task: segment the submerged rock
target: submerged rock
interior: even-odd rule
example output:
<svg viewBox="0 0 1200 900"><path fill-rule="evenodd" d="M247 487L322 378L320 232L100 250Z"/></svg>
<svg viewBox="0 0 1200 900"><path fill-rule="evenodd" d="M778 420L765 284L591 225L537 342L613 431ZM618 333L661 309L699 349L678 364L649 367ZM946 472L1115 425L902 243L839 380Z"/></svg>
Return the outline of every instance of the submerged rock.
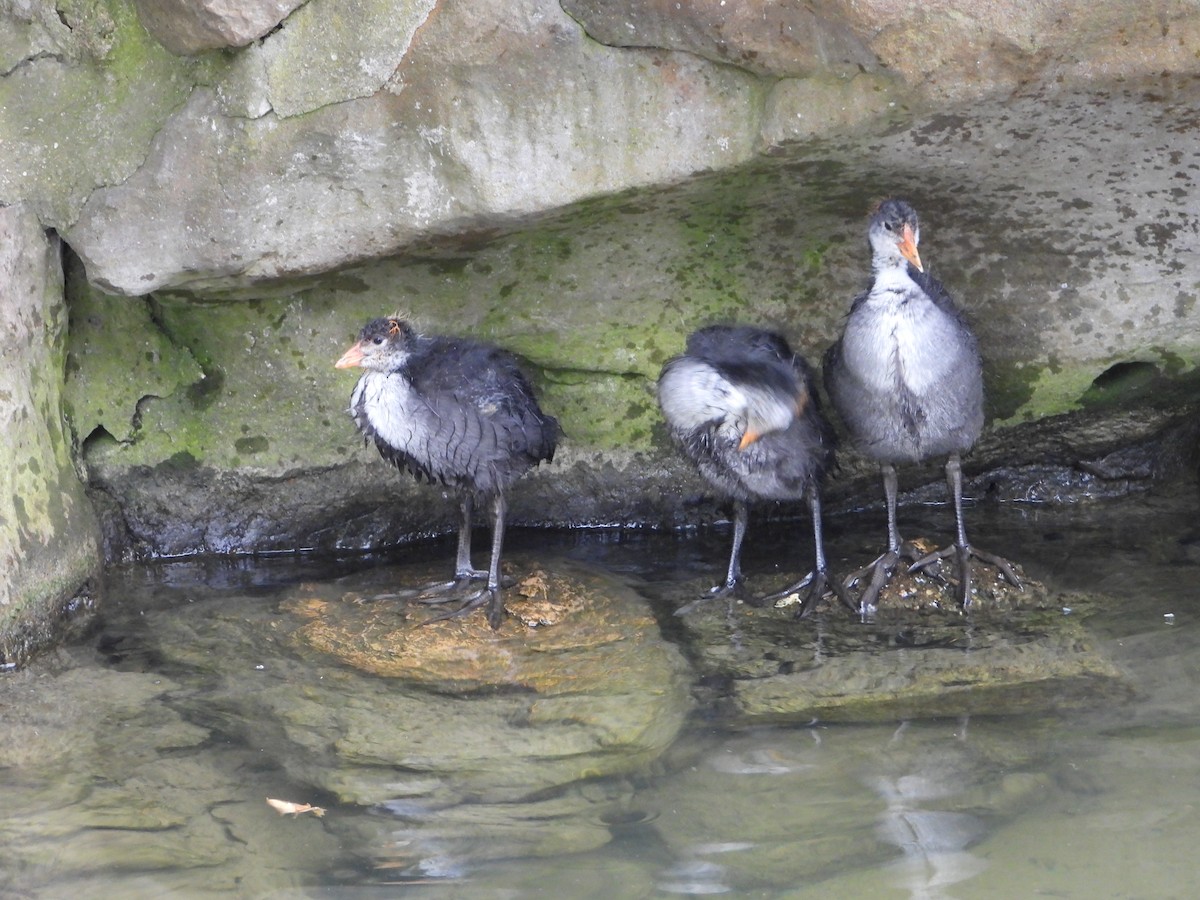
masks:
<svg viewBox="0 0 1200 900"><path fill-rule="evenodd" d="M664 892L696 896L733 891L784 889L849 872L859 872L897 859L922 862L946 875L967 875L987 862L969 855L970 848L998 825L1045 802L1055 791L1051 776L1037 770L1052 745L1051 735L1023 730L1016 736L1005 723L933 723L888 727L755 730L693 747L690 765L680 768L675 778L645 791L640 802L657 812L650 826L673 859L660 873L657 887Z"/></svg>
<svg viewBox="0 0 1200 900"><path fill-rule="evenodd" d="M172 698L188 692L182 683L156 673L133 671L119 660L125 651L114 646L105 666L98 666L88 651L78 647L43 657L27 670L0 680L5 737L0 748L0 768L5 772L5 808L0 814L0 896L146 897L177 893L198 897L277 891L310 880L336 856L336 843L320 829L295 828L266 808L259 790L246 791L246 773L259 767L258 751L214 739L211 731L172 708Z"/></svg>
<svg viewBox="0 0 1200 900"><path fill-rule="evenodd" d="M381 569L332 583L307 585L280 606L301 621L285 642L311 658L316 650L329 666L343 664L367 675L340 672L324 680L334 696L323 696L311 684L302 697L270 693L268 701L291 732L311 717L314 730L298 740L325 761L308 775L343 798L370 805L408 798L440 805L471 797L512 802L583 779L640 770L672 744L690 709L688 668L677 650L662 639L644 601L613 579L596 573L536 570L507 592L510 618L494 633L481 612L424 625L437 614L424 607L377 601L383 588L422 583L433 571ZM398 780L397 767L409 775Z"/></svg>
<svg viewBox="0 0 1200 900"><path fill-rule="evenodd" d="M194 615L178 608L161 622L172 660L216 682L203 715L248 732L244 736L296 780L334 796L336 802L372 807L380 814L340 825L333 813L324 820L329 828L352 830L344 839L381 864L420 874L455 870L455 860L577 852L603 845L613 837L606 820L629 790L617 776L645 771L674 741L691 709L690 671L677 649L662 638L644 600L614 578L563 562L545 570L520 562L520 571L533 572L505 593L511 617L494 633L482 611L426 625L438 610L394 600L394 591L445 574L445 559L428 566L381 567L333 581L303 583L276 594L268 610L224 606Z"/></svg>
<svg viewBox="0 0 1200 900"><path fill-rule="evenodd" d="M1075 613L1089 606L1088 598L1055 594L1017 569L1024 586L1020 590L1004 581L994 567L973 562L973 604L967 612L956 605L950 564L938 563L915 575L900 574L881 592L876 612L858 619L839 606L820 608L811 621L795 621L790 596L773 609L713 604L686 617L685 625L698 667L720 688L716 701L735 723L879 722L974 715L1019 715L1093 706L1128 698L1130 690L1125 674L1103 653Z"/></svg>

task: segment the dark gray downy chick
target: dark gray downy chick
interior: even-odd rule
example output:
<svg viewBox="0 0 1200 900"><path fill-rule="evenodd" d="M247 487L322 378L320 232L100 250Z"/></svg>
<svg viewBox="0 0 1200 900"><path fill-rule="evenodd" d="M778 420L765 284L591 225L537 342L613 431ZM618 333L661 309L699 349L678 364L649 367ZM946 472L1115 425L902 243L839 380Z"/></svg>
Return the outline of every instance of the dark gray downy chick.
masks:
<svg viewBox="0 0 1200 900"><path fill-rule="evenodd" d="M441 483L457 491L461 516L454 580L422 589L420 600L439 603L466 594L462 607L438 619L461 615L488 602L488 622L497 629L504 618L500 570L506 511L505 492L514 481L543 461L552 460L560 432L557 420L541 412L530 384L512 354L500 348L464 338L418 335L408 323L394 317L374 319L363 328L355 344L334 364L339 368L359 366L366 370L352 392L350 413L366 440L373 441L384 459L430 483ZM470 557L471 515L475 498L490 502L494 516L490 566L486 572L472 568ZM468 592L469 582L487 579L484 589Z"/></svg>
<svg viewBox="0 0 1200 900"><path fill-rule="evenodd" d="M880 204L869 219L868 236L872 254L873 280L869 289L854 300L841 337L827 352L823 367L826 386L834 406L861 452L881 464L887 506L888 547L882 556L847 579L846 589L871 575L860 599L860 610L869 611L903 555L912 561L908 571L916 571L943 557L955 555L959 569L958 601L966 608L971 596L969 560L973 556L997 566L1010 583L1020 588L1019 580L1006 560L972 547L967 540L963 517L960 454L972 448L984 424L982 362L975 336L942 284L925 272L917 249L920 235L917 214L905 200L889 199ZM920 558L899 536L896 524L896 464L911 463L947 455L946 478L956 513L956 544Z"/></svg>
<svg viewBox="0 0 1200 900"><path fill-rule="evenodd" d="M704 599L729 595L742 580L740 553L748 522L748 505L755 500L793 500L807 497L814 531L815 563L813 572L797 583L759 601L770 602L809 587L796 616L804 616L827 590L833 589L842 597L840 581L829 582L823 545L820 494L820 479L833 460L834 436L820 410L807 363L776 333L748 326L713 326L696 331L688 339L685 353L666 362L658 382L658 399L672 436L716 490L733 500L735 513L732 547L725 582L713 588ZM694 602L677 611L679 615L697 606Z"/></svg>

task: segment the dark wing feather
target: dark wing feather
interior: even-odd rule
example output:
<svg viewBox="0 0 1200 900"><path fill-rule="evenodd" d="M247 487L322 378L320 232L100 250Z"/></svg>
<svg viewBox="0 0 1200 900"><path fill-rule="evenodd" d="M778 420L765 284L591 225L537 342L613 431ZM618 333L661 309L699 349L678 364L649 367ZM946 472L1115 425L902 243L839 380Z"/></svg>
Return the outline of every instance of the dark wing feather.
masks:
<svg viewBox="0 0 1200 900"><path fill-rule="evenodd" d="M433 337L417 340L405 368L417 394L423 399L438 423L426 444L434 451L446 454L441 469L454 473L462 472L482 490L507 484L538 463L552 460L560 432L556 419L541 412L530 384L512 354L494 346L461 339Z"/></svg>

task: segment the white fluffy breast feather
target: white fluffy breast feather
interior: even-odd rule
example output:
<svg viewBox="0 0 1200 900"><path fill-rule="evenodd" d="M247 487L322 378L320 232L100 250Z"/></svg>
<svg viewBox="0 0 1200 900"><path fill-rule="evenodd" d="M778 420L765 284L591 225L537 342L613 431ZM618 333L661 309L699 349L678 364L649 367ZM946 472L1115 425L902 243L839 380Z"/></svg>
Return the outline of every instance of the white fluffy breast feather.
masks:
<svg viewBox="0 0 1200 900"><path fill-rule="evenodd" d="M414 434L411 419L413 405L420 402L407 378L397 373L366 372L359 381L352 396L352 412L361 406L369 423L379 438L389 445L401 450L407 450L412 443Z"/></svg>
<svg viewBox="0 0 1200 900"><path fill-rule="evenodd" d="M861 315L850 324L848 340L843 343L846 362L866 385L880 392L891 392L897 383L903 383L915 394L922 395L933 389L958 362L954 321L927 298L905 271L889 270L878 276Z"/></svg>

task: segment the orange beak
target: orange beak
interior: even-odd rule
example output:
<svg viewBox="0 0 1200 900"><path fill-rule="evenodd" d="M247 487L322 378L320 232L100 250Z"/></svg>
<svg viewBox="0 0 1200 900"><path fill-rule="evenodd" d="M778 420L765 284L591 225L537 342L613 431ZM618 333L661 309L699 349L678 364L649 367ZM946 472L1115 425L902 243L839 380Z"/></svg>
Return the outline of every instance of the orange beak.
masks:
<svg viewBox="0 0 1200 900"><path fill-rule="evenodd" d="M335 363L335 368L346 368L350 367L361 366L364 358L361 342L355 342Z"/></svg>
<svg viewBox="0 0 1200 900"><path fill-rule="evenodd" d="M905 224L902 229L901 237L898 243L898 248L901 254L914 266L923 273L923 267L918 252L914 234L910 225Z"/></svg>
<svg viewBox="0 0 1200 900"><path fill-rule="evenodd" d="M795 399L795 414L798 419L802 415L809 401L809 393L805 387L801 386L801 390Z"/></svg>
<svg viewBox="0 0 1200 900"><path fill-rule="evenodd" d="M748 429L743 435L739 443L738 448L739 451L743 451L762 436L759 433Z"/></svg>
<svg viewBox="0 0 1200 900"><path fill-rule="evenodd" d="M743 434L738 445L738 450L743 451L763 436L764 433L750 426ZM800 391L794 399L794 414L796 418L802 415L809 401L809 393L802 385Z"/></svg>

